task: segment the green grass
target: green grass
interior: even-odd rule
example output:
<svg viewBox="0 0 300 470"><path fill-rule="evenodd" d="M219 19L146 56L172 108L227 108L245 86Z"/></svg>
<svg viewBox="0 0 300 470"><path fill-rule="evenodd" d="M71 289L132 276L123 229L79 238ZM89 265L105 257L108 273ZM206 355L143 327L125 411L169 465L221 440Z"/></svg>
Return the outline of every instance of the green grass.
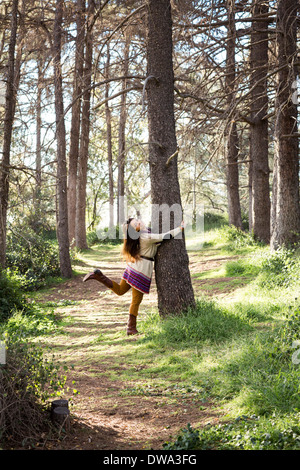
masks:
<svg viewBox="0 0 300 470"><path fill-rule="evenodd" d="M45 305L43 309L34 304L33 303L31 309L28 313L21 310L15 311L6 322L0 325L0 335L5 332L9 334L12 333L18 333L20 337L37 337L41 335L46 335L55 333L63 323L62 318L54 312L53 308L49 309Z"/></svg>
<svg viewBox="0 0 300 470"><path fill-rule="evenodd" d="M147 322L145 322L144 327L148 338L153 338L160 344L178 344L190 346L204 341L211 343L218 344L235 335L243 333L252 329L247 320L241 318L213 301L204 299L198 299L196 308L178 316L172 316L161 322L157 320L153 322L153 317ZM155 327L155 322L160 328Z"/></svg>
<svg viewBox="0 0 300 470"><path fill-rule="evenodd" d="M119 255L121 260L121 241L120 244L96 244L89 248L85 250L81 250L77 252L77 258L80 260L84 260L85 263L91 262L93 264L95 260L99 260L99 262L104 262L108 261L111 262L116 259L117 259Z"/></svg>

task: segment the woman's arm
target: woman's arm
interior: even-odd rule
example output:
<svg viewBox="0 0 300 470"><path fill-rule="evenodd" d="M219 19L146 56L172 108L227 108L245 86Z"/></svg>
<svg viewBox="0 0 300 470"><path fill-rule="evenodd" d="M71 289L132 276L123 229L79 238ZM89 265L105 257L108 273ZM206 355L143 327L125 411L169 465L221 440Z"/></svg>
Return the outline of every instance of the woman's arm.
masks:
<svg viewBox="0 0 300 470"><path fill-rule="evenodd" d="M141 233L141 237L155 243L162 241L165 239L173 238L181 232L183 231L184 227L184 222L182 222L180 226L167 232L163 233Z"/></svg>

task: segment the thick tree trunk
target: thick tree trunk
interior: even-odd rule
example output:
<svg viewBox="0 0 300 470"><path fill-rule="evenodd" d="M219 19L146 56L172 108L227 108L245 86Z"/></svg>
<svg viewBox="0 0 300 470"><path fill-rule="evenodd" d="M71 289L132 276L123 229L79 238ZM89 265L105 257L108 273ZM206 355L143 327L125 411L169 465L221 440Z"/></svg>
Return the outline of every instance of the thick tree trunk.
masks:
<svg viewBox="0 0 300 470"><path fill-rule="evenodd" d="M251 107L251 117L252 123L250 129L250 158L252 162L252 228L252 232L256 238L267 243L270 243L270 198L269 175L268 148L268 121L266 117L268 109L267 80L266 77L268 70L268 22L260 21L256 21L252 23L251 42L251 80L250 84L253 89ZM259 0L253 0L253 9L252 13L253 17L258 17L268 12L268 4L263 3Z"/></svg>
<svg viewBox="0 0 300 470"><path fill-rule="evenodd" d="M89 144L90 118L91 79L92 73L93 40L92 37L92 33L89 21L93 14L95 6L94 1L90 0L88 7L88 16L86 36L85 62L84 65L84 89L86 90L83 95L81 133L81 137L79 153L79 161L78 172L77 191L76 214L76 247L80 249L84 249L88 248L86 233L86 197L87 175L87 171Z"/></svg>
<svg viewBox="0 0 300 470"><path fill-rule="evenodd" d="M56 0L56 6L53 39L54 84L55 92L56 133L57 145L57 189L58 203L57 226L57 233L59 248L60 268L62 276L68 278L72 277L72 270L69 249L68 224L67 188L66 142L63 97L62 81L61 60L62 29L63 7L63 0Z"/></svg>
<svg viewBox="0 0 300 470"><path fill-rule="evenodd" d="M112 137L111 116L111 112L108 100L107 100L105 104L106 122L106 127L107 149L108 164L109 182L109 228L112 228L114 225L114 194L113 171L113 166L112 143ZM105 69L105 78L108 79L109 77L110 53L110 46L108 43L107 50L107 61ZM105 99L108 99L109 96L109 83L106 83L105 94Z"/></svg>
<svg viewBox="0 0 300 470"><path fill-rule="evenodd" d="M276 123L274 168L276 187L276 202L274 228L271 240L271 247L275 249L283 245L299 242L300 236L299 180L298 140L297 133L297 104L293 102L292 96L293 92L292 88L296 78L296 71L293 63L297 55L296 41L297 37L297 18L298 0L279 0L277 14L277 39L278 61L279 70L276 103Z"/></svg>
<svg viewBox="0 0 300 470"><path fill-rule="evenodd" d="M236 88L235 81L236 77L235 68L235 42L236 38L235 19L235 10L233 0L227 0L228 22L228 28L226 50L226 66L227 70L226 79L226 88L228 109L230 116L226 131L226 179L228 206L228 210L229 224L242 229L242 223L240 202L239 189L239 170L238 166L239 146L237 127L235 119L235 113L232 111L235 105L236 93Z"/></svg>
<svg viewBox="0 0 300 470"><path fill-rule="evenodd" d="M7 83L6 87L5 108L2 157L0 171L0 266L4 268L6 261L6 236L7 214L9 191L9 176L10 154L12 135L16 98L16 92L17 88L15 82L15 53L17 33L18 23L18 0L14 0L12 4L11 19L11 33L8 54L8 66L6 79Z"/></svg>
<svg viewBox="0 0 300 470"><path fill-rule="evenodd" d="M69 232L69 241L72 246L75 242L76 212L76 200L77 178L79 152L80 130L81 106L81 98L78 98L82 91L83 68L84 58L84 45L85 23L85 0L77 0L76 24L77 28L74 77L73 94L73 101L70 137L69 165L68 176L68 210Z"/></svg>
<svg viewBox="0 0 300 470"><path fill-rule="evenodd" d="M174 106L174 81L172 57L172 24L170 1L159 2L154 0L147 0L148 18L147 45L148 75L157 77L148 81L147 89L148 109L149 143L149 155L152 204L160 206L165 203L169 208L174 204L181 206L180 188L178 180L177 157L173 158L168 166L167 159L176 152L177 146L175 129ZM181 312L186 308L194 306L194 295L188 266L189 262L184 239L164 241L158 249L155 265L155 273L158 295L158 305L160 314L164 315ZM153 227L155 232L157 227Z"/></svg>

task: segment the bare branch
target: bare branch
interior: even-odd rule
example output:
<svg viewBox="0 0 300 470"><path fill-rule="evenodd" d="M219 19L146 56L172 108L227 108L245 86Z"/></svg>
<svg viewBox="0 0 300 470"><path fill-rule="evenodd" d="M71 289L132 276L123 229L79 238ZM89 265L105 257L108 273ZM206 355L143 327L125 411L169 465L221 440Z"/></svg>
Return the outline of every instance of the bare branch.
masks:
<svg viewBox="0 0 300 470"><path fill-rule="evenodd" d="M168 167L174 157L175 159L176 155L177 157L179 152L179 147L177 147L177 149L168 159L166 163L167 168Z"/></svg>

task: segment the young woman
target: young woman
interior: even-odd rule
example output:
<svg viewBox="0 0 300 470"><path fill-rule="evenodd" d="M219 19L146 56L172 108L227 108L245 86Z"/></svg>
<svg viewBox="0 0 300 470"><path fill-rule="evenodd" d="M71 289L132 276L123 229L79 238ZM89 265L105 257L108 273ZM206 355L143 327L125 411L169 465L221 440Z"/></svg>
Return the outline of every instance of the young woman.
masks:
<svg viewBox="0 0 300 470"><path fill-rule="evenodd" d="M118 295L123 295L132 287L132 296L127 327L127 335L139 334L136 328L136 323L140 305L143 299L143 295L149 293L154 265L154 258L159 245L164 239L173 238L184 229L184 223L182 222L181 226L163 234L154 234L150 232L142 221L134 218L129 218L123 227L124 231L123 255L127 262L127 266L123 274L121 282L118 283L108 278L98 269L84 277L83 282L93 279L105 285Z"/></svg>

